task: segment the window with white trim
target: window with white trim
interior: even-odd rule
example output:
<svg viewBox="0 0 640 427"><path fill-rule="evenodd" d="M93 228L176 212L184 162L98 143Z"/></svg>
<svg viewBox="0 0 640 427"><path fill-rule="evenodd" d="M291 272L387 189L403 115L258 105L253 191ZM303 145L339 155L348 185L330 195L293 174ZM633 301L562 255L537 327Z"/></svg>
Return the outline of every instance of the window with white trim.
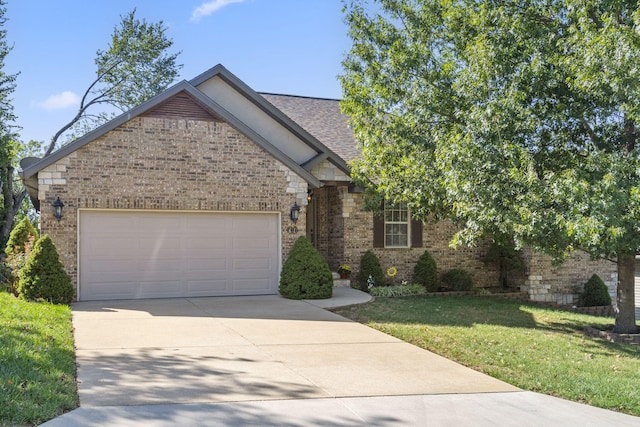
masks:
<svg viewBox="0 0 640 427"><path fill-rule="evenodd" d="M384 237L385 247L396 248L405 248L410 246L410 214L405 203L393 206L389 204L385 204L384 211Z"/></svg>

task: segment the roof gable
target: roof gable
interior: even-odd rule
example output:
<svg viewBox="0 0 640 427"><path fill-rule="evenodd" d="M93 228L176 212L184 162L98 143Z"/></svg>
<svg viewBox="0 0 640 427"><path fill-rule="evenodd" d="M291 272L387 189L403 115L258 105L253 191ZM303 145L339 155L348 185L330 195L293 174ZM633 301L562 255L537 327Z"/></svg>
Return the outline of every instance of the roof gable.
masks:
<svg viewBox="0 0 640 427"><path fill-rule="evenodd" d="M257 119L261 112L264 117L268 117L270 126L265 125L262 129L256 129L267 133L275 131L271 121L275 121L281 128L280 133L276 132L266 136L275 143L282 142L280 149L286 152L307 170L311 168L306 164L314 164L326 158L339 169L348 175L350 170L345 160L356 156L342 157L322 142L289 115L277 108L260 94L256 92L230 72L223 66L219 64L191 80L190 83L222 105L245 122L251 121L252 127L259 128ZM293 143L304 144L306 148L298 146L287 145L286 140L296 139ZM238 94L243 96L239 98L233 96ZM311 116L315 112L309 112Z"/></svg>
<svg viewBox="0 0 640 427"><path fill-rule="evenodd" d="M185 92L181 92L146 112L142 114L143 117L166 118L180 118L189 120L208 121L222 121L221 119L200 105L189 95Z"/></svg>
<svg viewBox="0 0 640 427"><path fill-rule="evenodd" d="M147 114L176 114L170 112L170 106L177 106L191 114L201 116L206 113L209 118L216 120L223 120L264 149L308 182L310 186L316 188L322 185L319 180L263 137L188 82L182 81L144 103L117 117L111 121L58 150L37 162L31 163L20 172L20 176L26 181L33 182L31 178L39 171L72 153L87 144L136 117Z"/></svg>

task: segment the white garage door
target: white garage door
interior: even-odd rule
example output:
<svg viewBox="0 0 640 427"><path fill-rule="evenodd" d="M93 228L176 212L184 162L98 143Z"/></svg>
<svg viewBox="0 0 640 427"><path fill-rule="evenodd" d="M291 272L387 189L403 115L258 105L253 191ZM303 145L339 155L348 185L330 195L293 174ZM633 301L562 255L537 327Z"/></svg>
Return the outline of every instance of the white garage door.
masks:
<svg viewBox="0 0 640 427"><path fill-rule="evenodd" d="M123 299L272 294L277 294L280 266L279 219L277 214L250 213L216 213L113 211L81 211L79 238L79 300Z"/></svg>

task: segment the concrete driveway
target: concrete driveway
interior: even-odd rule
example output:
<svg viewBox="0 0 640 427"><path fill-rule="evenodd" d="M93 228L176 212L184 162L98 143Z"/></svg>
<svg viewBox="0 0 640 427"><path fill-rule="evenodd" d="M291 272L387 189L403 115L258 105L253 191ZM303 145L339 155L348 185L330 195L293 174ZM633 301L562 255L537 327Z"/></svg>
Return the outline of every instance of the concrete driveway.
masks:
<svg viewBox="0 0 640 427"><path fill-rule="evenodd" d="M175 425L214 425L219 426L270 425L276 426L325 425L341 426L390 425L522 426L530 425L637 425L637 418L526 392L320 308L332 302L293 301L274 296L254 297L198 298L77 303L73 307L79 387L80 408L44 424L50 426L116 425L168 426Z"/></svg>
<svg viewBox="0 0 640 427"><path fill-rule="evenodd" d="M514 387L464 367L436 355L305 302L288 300L275 296L120 301L75 304L73 308L81 406L106 406L217 402L455 393L478 393L516 391Z"/></svg>

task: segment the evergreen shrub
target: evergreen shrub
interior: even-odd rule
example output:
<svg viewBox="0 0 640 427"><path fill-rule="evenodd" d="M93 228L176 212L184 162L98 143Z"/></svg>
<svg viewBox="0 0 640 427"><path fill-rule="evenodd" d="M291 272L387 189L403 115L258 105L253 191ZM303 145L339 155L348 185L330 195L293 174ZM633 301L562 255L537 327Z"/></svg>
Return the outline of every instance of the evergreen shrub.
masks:
<svg viewBox="0 0 640 427"><path fill-rule="evenodd" d="M13 229L10 234L5 250L6 255L9 256L19 253L25 253L25 244L29 242L31 236L33 241L38 239L38 232L27 217L24 217Z"/></svg>
<svg viewBox="0 0 640 427"><path fill-rule="evenodd" d="M2 276L2 281L8 291L17 296L17 286L19 281L20 273L26 262L33 248L36 237L31 234L28 238L27 242L24 243L22 248L20 248L16 245L13 252L4 259L0 264L0 273Z"/></svg>
<svg viewBox="0 0 640 427"><path fill-rule="evenodd" d="M306 237L301 236L295 242L283 266L279 286L279 292L283 297L291 299L326 299L332 297L333 287L333 276L327 263L317 250L313 246Z"/></svg>
<svg viewBox="0 0 640 427"><path fill-rule="evenodd" d="M17 290L20 297L27 300L37 301L42 300L58 304L66 304L71 303L74 297L74 291L70 278L64 270L59 258L58 253L50 237L46 235L37 240L24 266L20 272Z"/></svg>
<svg viewBox="0 0 640 427"><path fill-rule="evenodd" d="M413 283L419 284L425 287L428 292L434 292L438 291L439 285L436 262L427 250L425 251L418 260L414 268L412 279Z"/></svg>
<svg viewBox="0 0 640 427"><path fill-rule="evenodd" d="M368 250L361 257L359 270L354 287L363 291L368 292L368 282L369 276L373 280L373 284L377 286L383 285L385 277L378 258L374 251Z"/></svg>
<svg viewBox="0 0 640 427"><path fill-rule="evenodd" d="M453 291L468 291L472 290L473 286L473 279L471 273L463 269L452 269L442 275L441 280L442 284L447 288Z"/></svg>
<svg viewBox="0 0 640 427"><path fill-rule="evenodd" d="M597 274L593 274L584 287L584 291L579 295L578 305L583 307L611 305L612 302L606 285Z"/></svg>

